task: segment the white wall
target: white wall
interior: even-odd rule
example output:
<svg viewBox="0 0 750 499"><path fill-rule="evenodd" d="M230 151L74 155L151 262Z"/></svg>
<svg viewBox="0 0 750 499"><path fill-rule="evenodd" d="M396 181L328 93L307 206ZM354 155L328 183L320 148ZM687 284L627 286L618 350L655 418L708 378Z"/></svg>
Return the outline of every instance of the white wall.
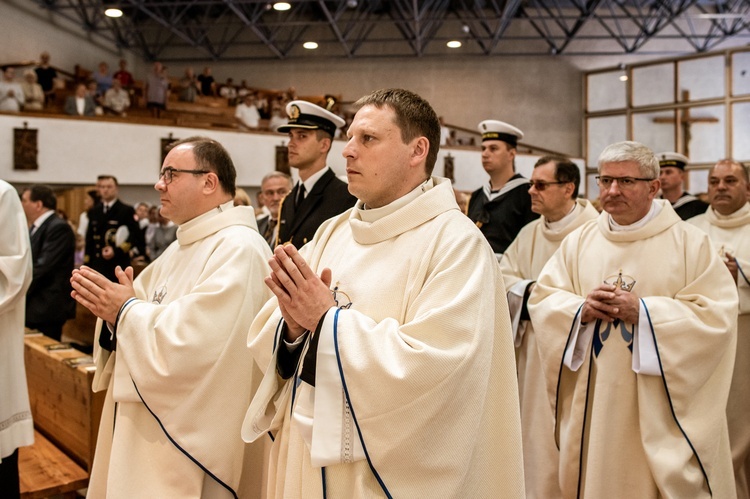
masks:
<svg viewBox="0 0 750 499"><path fill-rule="evenodd" d="M190 128L125 124L114 120L50 118L0 114L0 151L8 151L0 156L0 178L17 185L36 183L71 185L93 185L98 174L114 174L121 185L122 197L128 202L146 201L154 204L159 199L152 187L156 180L161 167L160 139L170 137L180 139L195 135L209 136L223 144L232 157L238 172L237 185L255 190L264 175L275 169L275 146L286 144L286 136L281 134L206 130ZM464 148L444 148L440 150L434 173L443 176L444 157L449 154L454 157L455 187L460 190L472 191L488 181L481 164L479 147L474 149ZM23 128L25 122L30 129L38 129L38 170L13 170L13 144L14 128ZM342 155L345 141L335 140L327 161L339 176L345 177L346 162ZM517 170L528 177L538 156L518 155Z"/></svg>
<svg viewBox="0 0 750 499"><path fill-rule="evenodd" d="M115 51L100 39L93 37L81 37L79 28L58 17L51 16L49 12L42 9L34 2L27 0L0 0L0 64L27 61L38 61L39 53L46 51L50 53L52 65L72 72L75 65L79 64L88 69L95 70L101 61L105 61L113 68L117 68L117 63L120 58L127 59L131 67L135 64L136 58L132 53Z"/></svg>

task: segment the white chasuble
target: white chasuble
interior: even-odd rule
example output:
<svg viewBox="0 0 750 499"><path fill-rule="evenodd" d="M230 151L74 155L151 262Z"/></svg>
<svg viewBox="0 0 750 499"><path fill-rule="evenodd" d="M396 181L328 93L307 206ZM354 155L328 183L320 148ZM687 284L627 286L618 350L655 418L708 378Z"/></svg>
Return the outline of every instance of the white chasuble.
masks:
<svg viewBox="0 0 750 499"><path fill-rule="evenodd" d="M242 436L249 440L274 435L269 474L269 498L316 498L423 497L464 498L524 497L519 407L509 316L499 267L490 246L473 223L458 210L449 180L433 178L400 200L377 210L364 210L361 205L325 223L301 252L318 275L325 267L332 269L332 284L340 307L329 310L322 326L317 355L312 444L309 448L299 423L292 415L299 403L297 375L283 381L276 369L281 317L275 299L270 301L255 320L248 340L260 365L267 366L265 376L246 416ZM319 424L328 435L324 439L339 452L325 455L338 463L319 467L310 459ZM328 412L337 416L335 424L318 419L319 404L330 404ZM352 440L358 439L365 459L359 456Z"/></svg>
<svg viewBox="0 0 750 499"><path fill-rule="evenodd" d="M252 208L232 207L231 202L179 226L177 240L134 281L136 299L123 307L116 328L116 352L94 347L98 370L94 382L94 390L108 389L88 494L91 498L202 498L261 497L263 449L247 446L240 437L242 418L262 375L246 347L247 331L256 313L271 295L262 281L269 272L267 261L271 254L267 243L257 232Z"/></svg>
<svg viewBox="0 0 750 499"><path fill-rule="evenodd" d="M733 498L734 490L725 411L733 367L736 342L737 291L708 237L700 230L681 221L666 201L658 200L661 210L654 218L635 230L616 232L610 228L608 213L602 213L595 223L586 224L568 236L540 274L529 300L529 311L535 331L551 402L555 410L555 432L560 451L560 477L563 497L629 498L688 497ZM586 343L579 368L575 372L562 363L586 295L604 281L613 282L621 272L640 300L641 314L647 318L647 325L597 322ZM650 334L657 355L659 370L654 374L635 373L633 359L635 329L641 334Z"/></svg>
<svg viewBox="0 0 750 499"><path fill-rule="evenodd" d="M34 431L24 364L24 345L25 297L32 280L32 256L27 221L17 191L7 183L0 180L0 213L2 217L0 228L0 350L2 357L0 364L0 461L14 453L18 447L32 445L34 441Z"/></svg>
<svg viewBox="0 0 750 499"><path fill-rule="evenodd" d="M586 200L578 199L570 220L564 227L550 230L543 217L526 225L505 252L500 264L508 296L513 324L516 352L523 442L526 495L529 499L552 499L561 495L558 477L559 452L554 442L554 419L547 395L543 370L536 342L533 324L527 320L520 320L523 297L528 286L535 282L544 265L557 249L565 236L583 224L598 217L598 211ZM513 300L518 304L515 308L512 304Z"/></svg>
<svg viewBox="0 0 750 499"><path fill-rule="evenodd" d="M727 216L723 216L709 207L706 213L689 219L688 222L699 227L709 234L721 258L726 259L731 258L735 259L738 269L737 287L739 295L739 308L737 345L735 365L727 408L730 441L738 498L749 499L750 493L748 482L750 478L750 280L750 213L750 204L745 204L742 208Z"/></svg>

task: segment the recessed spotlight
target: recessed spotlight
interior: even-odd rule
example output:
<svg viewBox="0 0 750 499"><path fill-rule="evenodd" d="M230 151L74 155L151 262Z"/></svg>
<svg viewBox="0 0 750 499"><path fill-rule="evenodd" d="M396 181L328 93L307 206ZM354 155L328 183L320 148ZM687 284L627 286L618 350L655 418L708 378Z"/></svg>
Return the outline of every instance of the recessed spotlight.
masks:
<svg viewBox="0 0 750 499"><path fill-rule="evenodd" d="M313 41L308 41L303 44L304 49L313 50L318 48L318 43L317 43Z"/></svg>
<svg viewBox="0 0 750 499"><path fill-rule="evenodd" d="M620 82L621 81L624 82L628 81L628 76L624 74L619 77Z"/></svg>
<svg viewBox="0 0 750 499"><path fill-rule="evenodd" d="M114 18L118 18L122 16L123 12L118 8L109 8L105 10L105 15L108 17Z"/></svg>
<svg viewBox="0 0 750 499"><path fill-rule="evenodd" d="M273 4L274 11L275 10L280 11L284 11L288 10L292 7L289 3L285 2L277 2Z"/></svg>
<svg viewBox="0 0 750 499"><path fill-rule="evenodd" d="M450 48L459 48L462 46L462 42L457 40L450 40L452 41L448 41L446 45Z"/></svg>

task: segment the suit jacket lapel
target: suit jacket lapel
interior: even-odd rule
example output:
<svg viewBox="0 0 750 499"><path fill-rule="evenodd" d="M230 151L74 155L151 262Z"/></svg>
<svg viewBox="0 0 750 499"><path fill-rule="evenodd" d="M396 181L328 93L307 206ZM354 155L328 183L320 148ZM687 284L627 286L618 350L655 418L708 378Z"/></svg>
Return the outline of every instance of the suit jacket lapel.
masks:
<svg viewBox="0 0 750 499"><path fill-rule="evenodd" d="M329 169L315 184L304 200L300 204L297 210L290 219L294 221L289 233L293 234L308 216L321 201L326 187L335 176L332 170ZM296 191L294 191L295 199L296 197Z"/></svg>

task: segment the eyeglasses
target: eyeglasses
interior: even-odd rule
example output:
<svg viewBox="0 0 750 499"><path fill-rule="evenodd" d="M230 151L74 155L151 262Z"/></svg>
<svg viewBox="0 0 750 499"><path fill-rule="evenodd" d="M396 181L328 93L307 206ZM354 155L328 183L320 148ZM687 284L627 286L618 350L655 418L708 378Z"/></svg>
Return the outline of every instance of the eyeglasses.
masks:
<svg viewBox="0 0 750 499"><path fill-rule="evenodd" d="M286 188L281 188L274 190L270 189L261 191L261 192L264 196L271 197L275 195L282 196L283 196L287 195L290 191L290 189Z"/></svg>
<svg viewBox="0 0 750 499"><path fill-rule="evenodd" d="M622 177L601 176L596 176L595 178L598 185L603 188L607 189L611 188L613 182L617 181L619 187L623 189L629 189L634 188L638 181L643 181L648 182L656 179L651 178Z"/></svg>
<svg viewBox="0 0 750 499"><path fill-rule="evenodd" d="M207 170L194 170L180 169L176 169L172 167L166 167L160 172L159 176L159 180L163 179L165 184L170 184L173 179L174 173L187 173L195 175L211 173L211 171Z"/></svg>
<svg viewBox="0 0 750 499"><path fill-rule="evenodd" d="M543 191L550 185L556 185L570 183L570 181L559 181L551 182L539 181L529 180L529 190L533 187L538 191Z"/></svg>

